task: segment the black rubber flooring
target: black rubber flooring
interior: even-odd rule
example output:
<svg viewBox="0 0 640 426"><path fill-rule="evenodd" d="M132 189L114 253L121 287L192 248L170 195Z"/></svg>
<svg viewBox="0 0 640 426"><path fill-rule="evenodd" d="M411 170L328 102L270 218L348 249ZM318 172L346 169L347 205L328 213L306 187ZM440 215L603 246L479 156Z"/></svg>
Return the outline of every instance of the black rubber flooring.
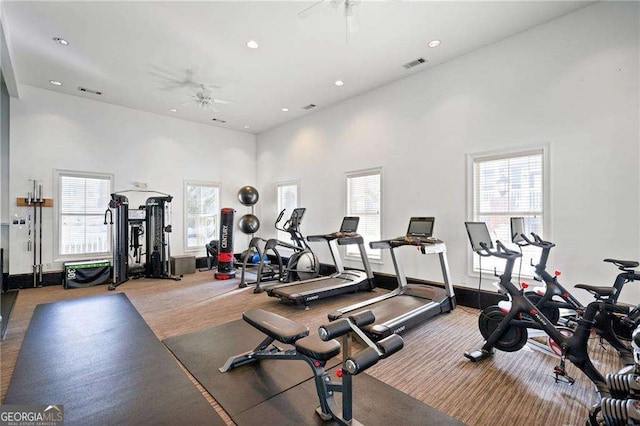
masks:
<svg viewBox="0 0 640 426"><path fill-rule="evenodd" d="M239 426L268 424L279 425L306 425L323 424L314 411L319 403L309 367L302 361L267 360L242 366L225 373L217 371L230 356L251 350L261 342L265 336L242 320L238 320L201 331L164 340L165 344L189 371L219 403ZM459 421L365 374L354 377L354 417L365 425L461 425ZM340 363L340 359L334 358L327 364L334 368Z"/></svg>
<svg viewBox="0 0 640 426"><path fill-rule="evenodd" d="M65 425L197 425L201 424L218 425L225 424L182 370L130 302L124 292L40 305L36 308L27 332L4 404L64 404Z"/></svg>
<svg viewBox="0 0 640 426"><path fill-rule="evenodd" d="M217 370L231 356L254 349L266 336L242 320L238 320L188 334L165 339L163 342L188 370L216 400L228 414L232 417L280 393L295 386L312 377L311 371L304 361L286 361L267 360L248 366L231 370L226 373L221 373ZM340 359L334 358L328 362L329 367L339 365ZM279 346L285 348L291 347L278 342Z"/></svg>

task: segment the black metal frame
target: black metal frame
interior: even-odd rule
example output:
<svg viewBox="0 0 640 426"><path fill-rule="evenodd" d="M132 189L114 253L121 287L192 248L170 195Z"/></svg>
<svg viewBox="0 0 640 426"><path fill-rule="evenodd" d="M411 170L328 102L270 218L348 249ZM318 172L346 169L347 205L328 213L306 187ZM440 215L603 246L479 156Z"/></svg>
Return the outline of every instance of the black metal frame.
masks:
<svg viewBox="0 0 640 426"><path fill-rule="evenodd" d="M294 245L277 239L266 239L259 237L253 237L242 259L242 268L239 288L245 288L250 285L255 285L254 293L259 293L265 290L263 282L276 281L280 283L286 283L296 280L299 272L310 272L297 270L298 258L308 254L313 258L313 266L312 273L314 277L319 275L319 263L318 258L307 243L299 228L305 208L296 208L281 228L279 224L283 217L286 209L282 210L278 216L274 225L277 230L289 233ZM256 268L256 283L247 283L245 276L245 271L252 267ZM286 268L282 257L277 247L287 248L293 250L293 254L289 257ZM276 259L275 264L267 267L267 257L271 254ZM257 265L249 262L256 251L260 259Z"/></svg>
<svg viewBox="0 0 640 426"><path fill-rule="evenodd" d="M586 307L583 318L577 318L577 326L571 336L564 336L537 308L511 281L514 264L516 259L521 257L521 253L506 248L500 241L496 241L497 250L491 250L485 242L478 243L484 249L475 251L478 255L486 257L492 256L507 260L504 271L500 278L500 285L508 292L512 299L511 308L485 342L481 349L470 352L465 352L464 356L474 362L480 361L489 357L494 354L494 347L500 338L510 331L512 327L523 328L525 333L527 328L542 330L546 333L560 346L562 353L560 363L554 370L556 381L562 376L572 384L574 380L566 374L565 365L566 358L582 371L594 384L601 397L609 396L609 390L602 375L595 367L589 357L587 344L591 331L595 324L596 315L605 309L605 302L597 301L591 303ZM472 246L477 245L472 242Z"/></svg>
<svg viewBox="0 0 640 426"><path fill-rule="evenodd" d="M552 275L546 270L548 258L551 250L556 244L544 240L537 234L531 232L532 240L524 234L514 235L512 227L512 241L521 247L531 245L541 249L540 259L534 267L537 280L544 282L546 286L545 293L541 296L534 292L525 292L524 295L528 298L544 313L551 309L555 310L564 309L574 310L579 315L583 315L586 308L564 287L558 281L558 275ZM613 286L616 291L609 297L605 298L595 297L605 303L604 308L596 314L594 328L598 335L609 343L617 351L624 362L633 364L633 355L629 347L623 343L615 333L612 327L614 314L629 314L629 309L615 305L623 287L626 283L640 279L640 275L631 270L620 267L623 272L617 276ZM560 297L564 301L554 300L555 296ZM573 317L571 321L575 321L577 317Z"/></svg>
<svg viewBox="0 0 640 426"><path fill-rule="evenodd" d="M366 313L323 326L318 331L321 340L327 341L341 336L343 341L341 350L343 355L341 382L334 382L331 377L325 369L326 361L317 360L292 349L282 349L274 344L276 339L269 335L254 349L241 354L230 357L219 370L222 373L247 364L269 359L282 360L303 360L311 368L320 405L315 411L324 421L332 419L341 425L348 426L362 425L353 416L353 376L362 372L376 363L380 359L384 359L400 350L403 346L403 342L400 336L393 336L376 344L369 339L359 327L376 319L369 310ZM356 335L368 348L352 356L351 351L352 335ZM334 397L336 392L342 394L342 409L337 403Z"/></svg>

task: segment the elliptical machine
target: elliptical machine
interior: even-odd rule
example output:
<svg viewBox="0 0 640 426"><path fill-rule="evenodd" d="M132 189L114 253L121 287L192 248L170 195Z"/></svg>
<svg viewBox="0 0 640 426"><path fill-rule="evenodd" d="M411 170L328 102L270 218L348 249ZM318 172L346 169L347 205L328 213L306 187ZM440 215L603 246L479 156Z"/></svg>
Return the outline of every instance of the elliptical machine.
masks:
<svg viewBox="0 0 640 426"><path fill-rule="evenodd" d="M250 241L248 249L243 253L241 277L239 287L244 288L250 285L255 285L254 293L259 293L265 290L263 282L270 281L277 281L277 283L286 283L294 281L311 279L319 276L319 262L315 254L307 243L300 230L300 225L306 208L296 208L282 226L279 226L286 209L281 210L274 225L277 230L285 232L291 236L292 244L276 239L266 240L256 236ZM256 268L256 280L251 283L246 280L246 271L251 267ZM285 248L294 251L288 258L286 266L279 249ZM275 262L269 261L269 253L275 258Z"/></svg>

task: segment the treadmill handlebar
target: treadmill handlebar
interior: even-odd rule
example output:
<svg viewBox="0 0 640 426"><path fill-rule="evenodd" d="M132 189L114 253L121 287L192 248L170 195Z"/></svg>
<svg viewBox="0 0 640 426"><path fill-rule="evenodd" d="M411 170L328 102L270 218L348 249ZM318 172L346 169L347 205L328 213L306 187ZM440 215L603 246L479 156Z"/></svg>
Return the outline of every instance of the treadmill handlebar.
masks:
<svg viewBox="0 0 640 426"><path fill-rule="evenodd" d="M363 238L360 234L354 233L346 233L336 232L331 234L319 235L312 235L307 237L307 241L312 242L337 240L337 244L341 245L360 244L364 242Z"/></svg>

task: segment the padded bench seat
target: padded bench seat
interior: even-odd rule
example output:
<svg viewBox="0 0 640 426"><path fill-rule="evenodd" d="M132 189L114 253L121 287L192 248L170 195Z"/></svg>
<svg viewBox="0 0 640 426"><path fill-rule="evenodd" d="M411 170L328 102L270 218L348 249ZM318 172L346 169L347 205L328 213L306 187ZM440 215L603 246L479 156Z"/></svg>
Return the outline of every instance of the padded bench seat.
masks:
<svg viewBox="0 0 640 426"><path fill-rule="evenodd" d="M326 361L340 353L340 344L335 340L324 341L320 339L318 334L316 333L300 339L295 342L296 351L311 358L321 361Z"/></svg>
<svg viewBox="0 0 640 426"><path fill-rule="evenodd" d="M299 339L308 336L309 332L308 328L304 325L276 314L260 309L253 309L243 313L243 319L257 329L276 340L286 344L293 344Z"/></svg>

